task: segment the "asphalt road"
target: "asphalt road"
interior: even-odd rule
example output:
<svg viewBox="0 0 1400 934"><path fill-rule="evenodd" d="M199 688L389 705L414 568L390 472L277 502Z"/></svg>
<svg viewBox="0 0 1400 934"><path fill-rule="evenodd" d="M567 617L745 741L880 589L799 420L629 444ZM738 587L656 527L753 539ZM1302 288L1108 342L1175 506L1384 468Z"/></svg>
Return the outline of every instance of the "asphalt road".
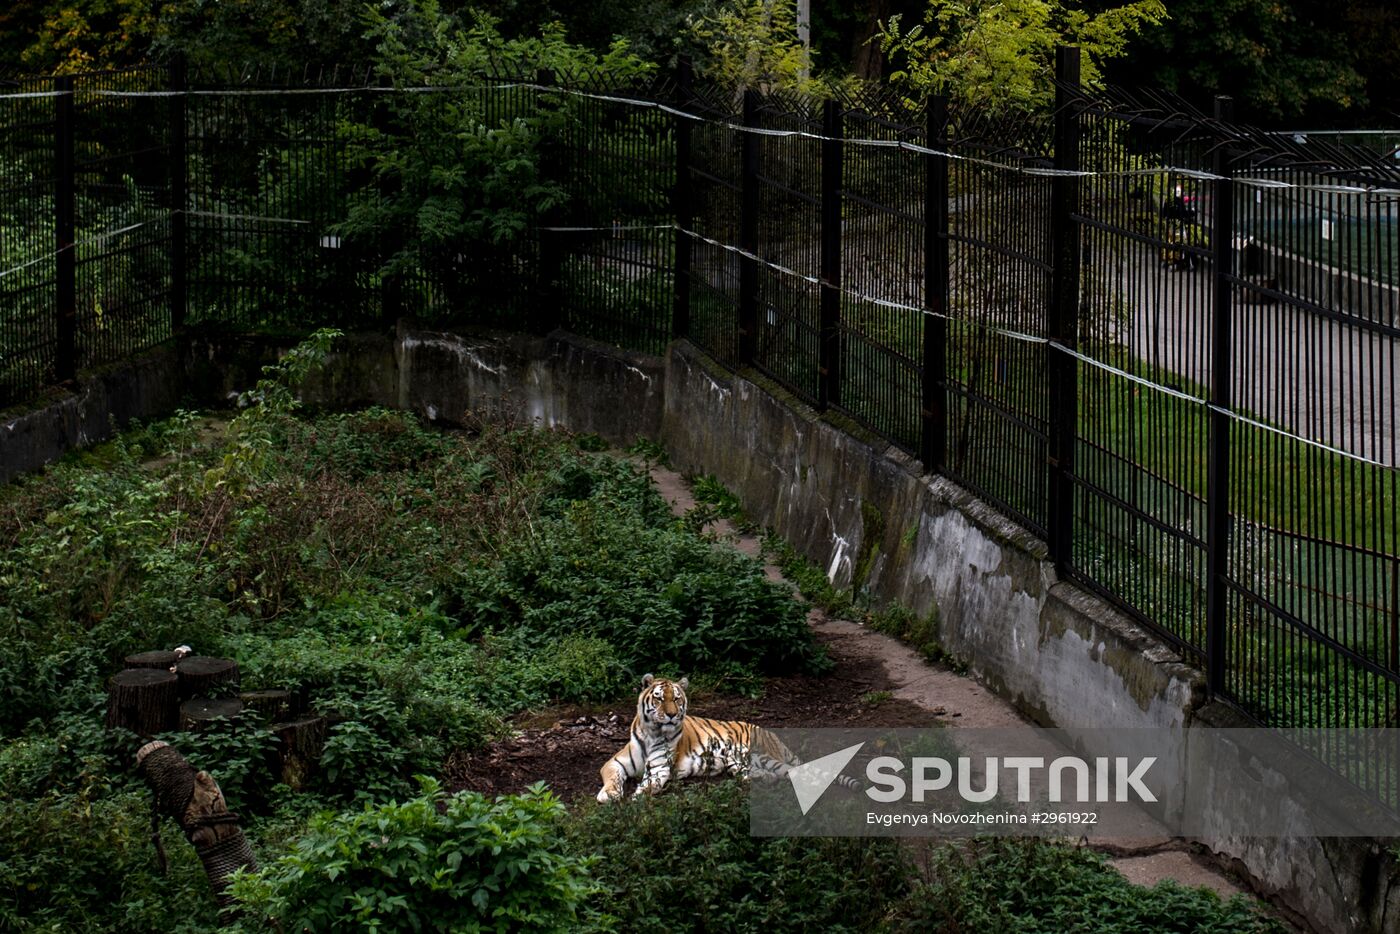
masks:
<svg viewBox="0 0 1400 934"><path fill-rule="evenodd" d="M1235 408L1313 441L1392 466L1400 465L1400 447L1397 443L1397 411L1400 407L1400 354L1396 338L1375 332L1365 324L1337 321L1282 303L1270 304L1250 303L1250 297L1237 289L1233 310L1232 397ZM1146 246L1127 259L1118 270L1131 314L1131 323L1115 326L1116 340L1129 344L1131 355L1197 385L1181 385L1188 393L1211 384L1212 335L1211 330L1212 280L1207 263L1191 272L1161 267L1155 249Z"/></svg>

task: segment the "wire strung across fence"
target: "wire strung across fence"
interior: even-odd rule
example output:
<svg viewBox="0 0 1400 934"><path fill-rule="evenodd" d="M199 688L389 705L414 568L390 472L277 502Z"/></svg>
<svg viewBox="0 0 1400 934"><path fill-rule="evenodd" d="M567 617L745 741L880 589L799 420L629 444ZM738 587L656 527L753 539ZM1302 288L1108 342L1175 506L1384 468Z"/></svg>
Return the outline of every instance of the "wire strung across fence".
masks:
<svg viewBox="0 0 1400 934"><path fill-rule="evenodd" d="M816 408L841 413L974 492L1047 540L1061 573L1104 595L1206 667L1211 692L1271 727L1388 726L1400 719L1400 450L1395 442L1400 330L1400 170L1340 144L1308 147L1144 94L1084 94L1065 70L1054 113L1016 118L935 102L927 110L879 89L825 101L715 87L681 72L622 88L594 76L494 75L474 86L379 87L362 74L324 74L299 86L263 86L264 77L187 76L177 67L25 81L0 91L0 404L20 401L86 367L139 352L186 324L261 330L380 326L405 313L432 320L569 331L655 353L683 335L732 368L751 368ZM393 133L395 93L471 102L472 119L489 128L543 112L568 115L540 148L540 171L569 196L522 239L404 257L389 236L368 236L350 218L384 190L352 152L355 129ZM1400 802L1397 772L1335 754L1327 762L1392 805Z"/></svg>

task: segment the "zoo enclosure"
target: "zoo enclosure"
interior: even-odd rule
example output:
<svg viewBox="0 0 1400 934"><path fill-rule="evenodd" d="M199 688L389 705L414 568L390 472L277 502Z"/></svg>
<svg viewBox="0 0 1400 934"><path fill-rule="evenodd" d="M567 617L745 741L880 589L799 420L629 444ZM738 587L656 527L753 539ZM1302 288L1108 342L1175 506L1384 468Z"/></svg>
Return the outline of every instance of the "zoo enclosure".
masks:
<svg viewBox="0 0 1400 934"><path fill-rule="evenodd" d="M1395 726L1400 704L1400 548L1397 544L1397 328L1395 207L1400 174L1382 154L1260 133L1231 122L1226 101L1209 117L1162 96L1080 90L1075 55L1063 54L1054 112L1015 116L934 100L926 109L878 87L819 100L697 83L687 70L622 88L597 75L492 74L477 87L424 91L471 98L484 128L547 112L560 119L540 150L541 169L571 196L523 237L386 263L398 244L350 232L348 212L382 183L354 157L352 126L394 132L385 96L401 92L356 69L187 75L180 65L6 82L0 95L0 404L9 405L198 326L290 334L317 326L378 327L407 312L422 318L544 331L556 327L651 352L686 336L727 366L755 371L808 404L851 420L973 491L1045 539L1060 572L1105 596L1205 668L1212 693L1274 728ZM1320 749L1318 755L1393 806L1400 798L1395 768ZM1318 215L1346 219L1330 240L1345 262L1317 260Z"/></svg>

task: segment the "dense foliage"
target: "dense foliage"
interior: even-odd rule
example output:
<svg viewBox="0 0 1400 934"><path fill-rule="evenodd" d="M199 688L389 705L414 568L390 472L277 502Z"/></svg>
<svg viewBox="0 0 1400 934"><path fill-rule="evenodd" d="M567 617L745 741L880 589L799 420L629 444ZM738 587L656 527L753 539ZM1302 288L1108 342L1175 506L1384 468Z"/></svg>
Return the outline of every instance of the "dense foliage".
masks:
<svg viewBox="0 0 1400 934"><path fill-rule="evenodd" d="M258 873L236 880L233 890L245 907L246 930L264 930L264 919L275 919L285 930L323 930L350 927L380 931L509 931L566 932L578 929L580 903L595 890L587 878L588 859L565 853L555 827L564 807L545 790L489 801L470 791L447 796L434 781L424 779L421 796L336 815L318 815L288 853Z"/></svg>
<svg viewBox="0 0 1400 934"><path fill-rule="evenodd" d="M291 387L313 366L334 334L326 333L284 357L242 401L246 407L226 422L186 414L136 431L0 491L0 636L9 648L0 660L0 834L24 857L1 860L0 909L18 927L50 921L75 930L151 930L145 915L189 897L190 877L163 897L143 832L150 807L130 768L135 739L103 730L104 680L128 653L183 644L238 660L246 688L281 688L333 721L319 771L300 794L274 783L267 765L273 739L253 717L171 738L194 763L215 773L231 803L275 855L296 815L356 798L376 807L412 792L412 774L438 772L445 758L501 733L506 716L551 702L625 700L644 670L752 680L758 673L820 669L825 664L790 593L765 582L758 564L731 551L715 550L675 517L635 464L583 449L566 435L482 420L470 432L440 433L407 414L382 409L301 418ZM107 824L97 837L122 851L65 869L71 836L99 816ZM120 875L101 873L102 860L126 868ZM47 876L43 898L27 894Z"/></svg>
<svg viewBox="0 0 1400 934"><path fill-rule="evenodd" d="M975 0L971 3L930 0L921 21L906 28L897 15L886 23L880 44L894 67L890 80L919 96L937 92L982 109L998 110L1012 108L1043 111L1054 102L1054 56L1059 45L1074 44L1082 49L1082 78L1089 86L1099 85L1101 63L1125 55L1129 40L1146 26L1162 22L1168 13L1161 0L1138 0L1091 15L1074 5L1052 0Z"/></svg>
<svg viewBox="0 0 1400 934"><path fill-rule="evenodd" d="M1119 81L1178 89L1202 105L1217 92L1235 95L1248 119L1290 122L1345 119L1390 125L1400 104L1393 77L1400 45L1400 12L1385 0L1360 0L1337 7L1312 0L1184 0L1170 4L1170 18L1155 18L1124 56L1108 70ZM766 34L773 44L756 50L763 63L795 65L782 73L795 78L810 57L831 77L853 73L865 79L880 79L890 69L880 37L896 18L909 25L929 16L938 21L945 48L958 44L968 29L957 22L993 6L1008 11L1002 21L1033 36L1040 26L1034 3L928 4L922 0L862 0L849 4L811 4L811 53L796 43L795 20L782 4L755 4L749 0L605 0L584 4L550 0L487 0L466 4L448 1L443 10L453 16L474 10L494 18L506 35L537 35L545 25L558 22L574 41L599 52L621 37L644 59L668 66L679 53L746 69L767 67L751 56L731 57L726 50L744 49ZM0 63L33 71L74 70L164 57L178 50L197 63L257 61L299 67L306 62L360 62L375 54L375 40L364 33L363 4L349 0L229 0L19 0L0 12ZM1122 3L1117 0L1088 0L1054 5L1069 16L1091 20ZM410 1L374 4L375 16L399 17L416 9ZM1069 31L1068 35L1094 43L1099 39ZM957 68L955 57L940 67Z"/></svg>

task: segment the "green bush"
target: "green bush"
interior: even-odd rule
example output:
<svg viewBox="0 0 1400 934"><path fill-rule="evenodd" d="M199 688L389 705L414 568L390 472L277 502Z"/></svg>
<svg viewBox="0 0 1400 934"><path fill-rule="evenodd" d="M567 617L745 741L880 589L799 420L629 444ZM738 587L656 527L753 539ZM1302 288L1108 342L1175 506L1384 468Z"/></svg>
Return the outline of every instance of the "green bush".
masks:
<svg viewBox="0 0 1400 934"><path fill-rule="evenodd" d="M1225 903L1208 888L1188 888L1167 880L1149 888L1132 885L1094 851L1030 839L978 838L965 848L948 846L937 852L927 879L909 901L905 917L911 929L944 931L1013 932L1028 934L1060 934L1069 930L1086 934L1131 934L1138 931L1225 934L1265 934L1285 931L1281 924L1263 915L1257 905L1240 895Z"/></svg>
<svg viewBox="0 0 1400 934"><path fill-rule="evenodd" d="M493 629L525 628L549 639L578 632L605 639L617 648L622 662L637 674L653 668L693 673L729 663L772 674L799 671L820 672L829 664L806 626L806 609L786 589L766 581L757 562L730 549L716 549L670 522L664 526L647 525L625 502L598 497L572 503L564 516L541 525L537 541L511 549L496 566L474 569L463 574L458 591L465 615Z"/></svg>
<svg viewBox="0 0 1400 934"><path fill-rule="evenodd" d="M887 915L911 889L914 875L899 841L891 838L764 838L750 835L747 793L742 782L682 784L660 796L587 807L566 825L571 852L597 855L593 872L599 888L589 903L594 922L627 931L646 930L753 932L790 931L868 931L881 928Z"/></svg>
<svg viewBox="0 0 1400 934"><path fill-rule="evenodd" d="M162 822L162 836L169 863L168 875L159 875L151 837L151 807L148 795L132 792L94 800L70 796L48 796L31 802L0 800L0 930L149 934L153 931L185 932L206 931L216 928L216 907L206 878L192 848L170 821Z"/></svg>
<svg viewBox="0 0 1400 934"><path fill-rule="evenodd" d="M548 792L540 789L491 801L469 791L447 797L433 780L422 779L422 795L405 801L368 807L361 811L318 816L288 854L235 881L231 890L246 908L245 930L263 930L261 919L274 919L287 931L355 928L388 931L572 931L578 927L580 906L593 890L587 874L588 861L564 852L555 829L564 807Z"/></svg>

